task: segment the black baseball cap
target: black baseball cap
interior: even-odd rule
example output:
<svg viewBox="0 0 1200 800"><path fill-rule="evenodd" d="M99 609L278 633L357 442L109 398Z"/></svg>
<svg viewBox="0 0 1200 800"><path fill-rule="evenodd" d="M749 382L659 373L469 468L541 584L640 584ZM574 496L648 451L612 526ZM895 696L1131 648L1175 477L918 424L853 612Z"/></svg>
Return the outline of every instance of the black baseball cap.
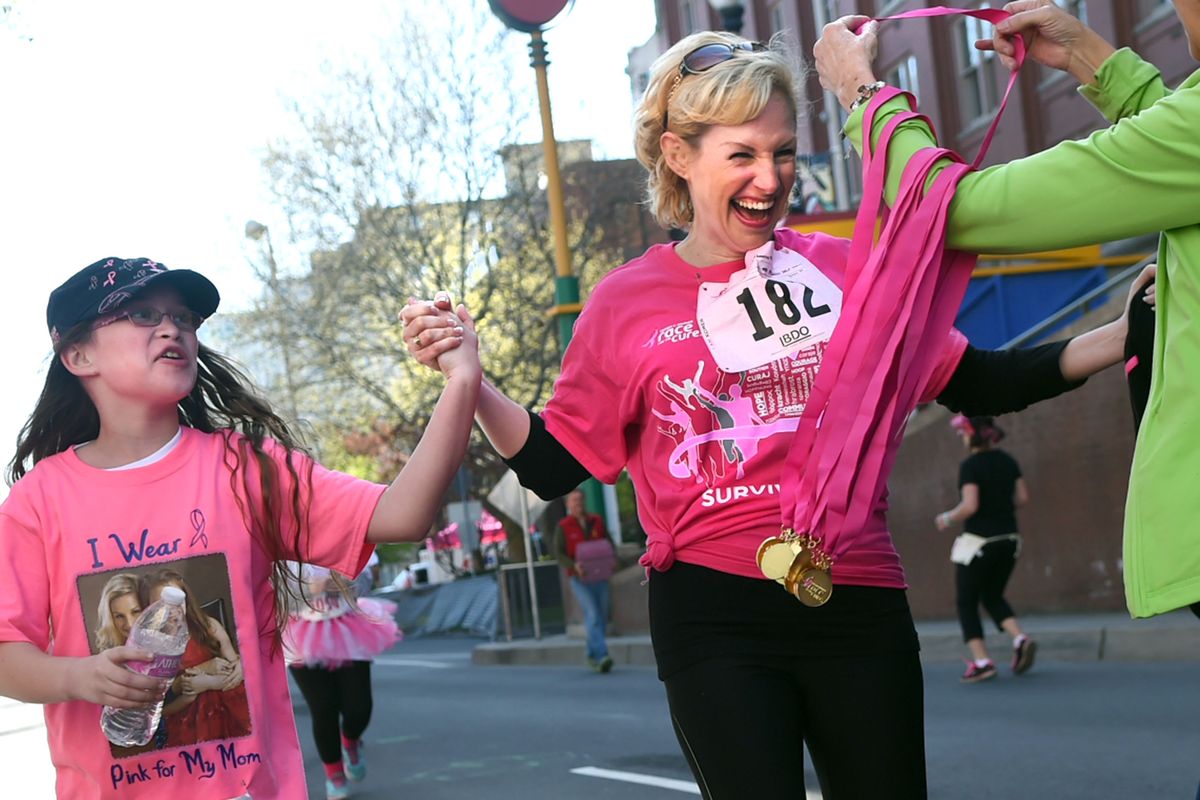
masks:
<svg viewBox="0 0 1200 800"><path fill-rule="evenodd" d="M62 334L80 323L111 313L149 287L170 287L178 291L189 309L205 318L214 313L220 303L220 296L214 284L198 272L187 270L171 270L163 264L144 258L123 259L116 256L99 260L79 271L52 292L47 305L47 322L52 340L57 344Z"/></svg>

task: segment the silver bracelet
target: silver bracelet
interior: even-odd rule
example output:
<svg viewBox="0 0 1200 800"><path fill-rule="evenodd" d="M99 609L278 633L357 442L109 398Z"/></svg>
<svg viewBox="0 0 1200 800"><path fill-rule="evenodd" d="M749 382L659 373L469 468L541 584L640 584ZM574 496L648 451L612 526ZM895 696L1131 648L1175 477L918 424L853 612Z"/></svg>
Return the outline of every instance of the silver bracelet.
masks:
<svg viewBox="0 0 1200 800"><path fill-rule="evenodd" d="M876 81L872 83L860 85L857 89L857 97L850 105L849 110L852 112L862 105L868 102L872 97L887 85L882 81Z"/></svg>

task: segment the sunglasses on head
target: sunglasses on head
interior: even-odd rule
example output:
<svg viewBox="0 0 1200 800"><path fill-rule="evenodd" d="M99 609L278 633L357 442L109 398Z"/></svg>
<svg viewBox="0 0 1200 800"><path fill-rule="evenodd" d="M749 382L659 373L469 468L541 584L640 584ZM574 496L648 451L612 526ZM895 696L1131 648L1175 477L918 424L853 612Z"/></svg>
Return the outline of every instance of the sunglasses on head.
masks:
<svg viewBox="0 0 1200 800"><path fill-rule="evenodd" d="M767 46L760 42L741 42L734 44L718 42L701 46L687 53L682 60L667 98L668 105L683 78L688 75L700 74L733 58L738 51L751 52L762 52L768 50ZM663 128L667 129L667 115L665 110Z"/></svg>
<svg viewBox="0 0 1200 800"><path fill-rule="evenodd" d="M140 306L118 312L102 318L92 325L92 330L126 319L138 327L153 328L159 326L164 318L169 316L176 327L182 331L195 332L204 321L203 317L189 309L177 309L168 311L148 306Z"/></svg>

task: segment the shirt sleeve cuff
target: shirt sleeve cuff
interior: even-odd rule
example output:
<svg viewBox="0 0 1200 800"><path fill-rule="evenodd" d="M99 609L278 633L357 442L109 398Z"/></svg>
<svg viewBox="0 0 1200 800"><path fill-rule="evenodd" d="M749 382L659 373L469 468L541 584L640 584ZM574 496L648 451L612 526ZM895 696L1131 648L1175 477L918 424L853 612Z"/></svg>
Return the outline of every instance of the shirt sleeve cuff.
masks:
<svg viewBox="0 0 1200 800"><path fill-rule="evenodd" d="M1142 59L1128 47L1119 49L1103 62L1096 73L1096 80L1094 84L1079 86L1078 92L1111 122L1115 122L1140 110L1136 102L1146 84L1158 78L1160 74L1158 69Z"/></svg>

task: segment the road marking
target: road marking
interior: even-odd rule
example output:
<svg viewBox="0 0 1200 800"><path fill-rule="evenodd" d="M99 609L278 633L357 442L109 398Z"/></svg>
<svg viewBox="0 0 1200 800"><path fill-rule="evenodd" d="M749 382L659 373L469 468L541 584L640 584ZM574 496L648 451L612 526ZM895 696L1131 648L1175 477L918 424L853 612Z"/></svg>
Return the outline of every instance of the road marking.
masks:
<svg viewBox="0 0 1200 800"><path fill-rule="evenodd" d="M449 668L453 667L453 664L436 661L400 658L376 657L373 663L389 666L401 666L418 667L438 669Z"/></svg>
<svg viewBox="0 0 1200 800"><path fill-rule="evenodd" d="M622 781L636 784L652 786L698 795L702 794L697 785L691 781L664 778L628 772L611 770L594 767L584 767L570 770L571 774Z"/></svg>
<svg viewBox="0 0 1200 800"><path fill-rule="evenodd" d="M594 767L584 767L570 770L571 773L583 776L602 778L658 787L698 795L702 794L697 785L691 781L664 778L622 771L611 770ZM807 790L806 795L806 800L823 800L820 791Z"/></svg>

